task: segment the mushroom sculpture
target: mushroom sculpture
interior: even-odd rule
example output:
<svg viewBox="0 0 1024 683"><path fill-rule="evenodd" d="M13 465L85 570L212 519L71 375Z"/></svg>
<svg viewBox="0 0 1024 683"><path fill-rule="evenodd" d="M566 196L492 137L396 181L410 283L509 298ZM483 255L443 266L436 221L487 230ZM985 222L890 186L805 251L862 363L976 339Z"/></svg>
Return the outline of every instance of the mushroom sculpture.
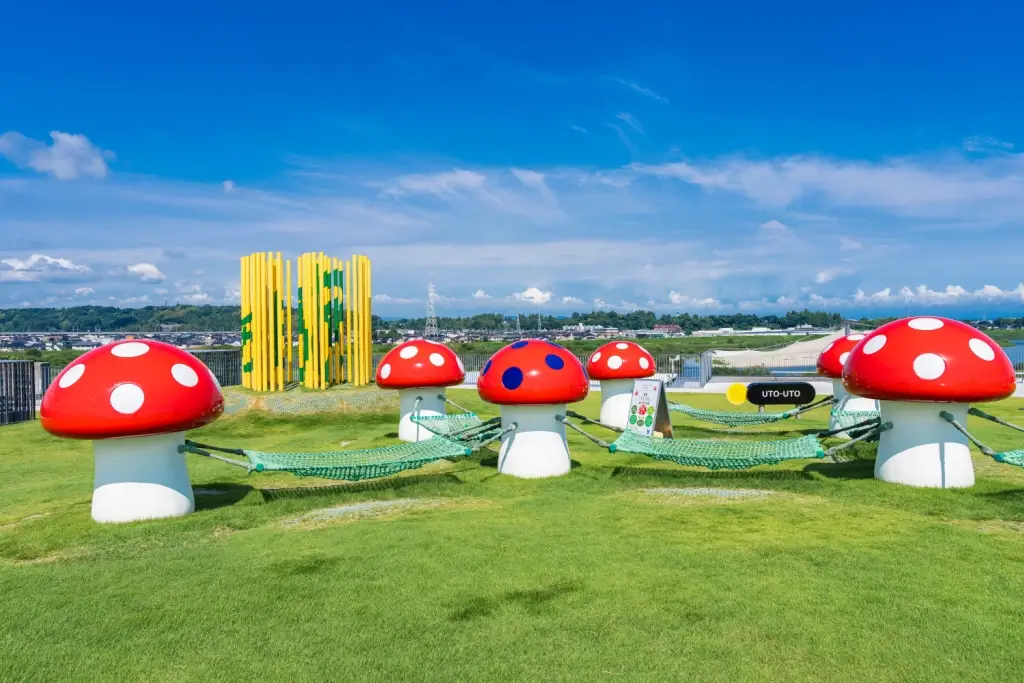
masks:
<svg viewBox="0 0 1024 683"><path fill-rule="evenodd" d="M604 424L622 429L627 428L630 411L630 406L635 380L652 376L656 370L654 359L648 351L638 344L627 341L612 341L598 348L589 359L586 366L587 373L592 379L599 380L602 401L600 420Z"/></svg>
<svg viewBox="0 0 1024 683"><path fill-rule="evenodd" d="M853 395L847 392L842 382L843 367L857 343L865 338L866 334L856 333L836 339L824 347L817 360L817 375L832 379L835 407L830 422L830 430L836 430L848 425L840 424L836 416L836 412L855 412L878 411L877 401ZM846 432L841 432L834 435L840 438L850 438Z"/></svg>
<svg viewBox="0 0 1024 683"><path fill-rule="evenodd" d="M446 414L445 387L463 383L465 375L464 366L456 354L445 345L422 339L414 339L396 346L383 357L376 371L376 384L382 388L398 390L400 406L399 439L408 442L422 441L433 437L434 433L411 420L413 416L421 417L442 416Z"/></svg>
<svg viewBox="0 0 1024 683"><path fill-rule="evenodd" d="M945 411L965 426L969 404L1003 399L1013 394L1015 387L1014 369L1005 353L991 338L971 326L949 319L933 317L914 317L891 322L866 335L854 348L844 366L843 383L850 394L878 400L882 421L892 423L892 428L880 434L874 476L880 480L922 487L948 488L973 486L975 477L967 439L940 415Z"/></svg>
<svg viewBox="0 0 1024 683"><path fill-rule="evenodd" d="M566 474L571 466L563 420L567 404L583 400L589 392L589 380L583 367L574 355L562 346L543 340L519 340L499 350L484 365L477 383L480 396L483 400L501 406L502 429L508 430L502 438L499 451L498 470L505 474L523 478L551 477Z"/></svg>
<svg viewBox="0 0 1024 683"><path fill-rule="evenodd" d="M186 515L194 510L194 498L183 453L178 450L185 440L185 432L215 421L223 411L223 397L217 379L197 357L169 344L148 340L108 344L80 356L57 376L43 397L40 411L42 428L59 437L93 440L95 467L92 518L98 522L124 522Z"/></svg>

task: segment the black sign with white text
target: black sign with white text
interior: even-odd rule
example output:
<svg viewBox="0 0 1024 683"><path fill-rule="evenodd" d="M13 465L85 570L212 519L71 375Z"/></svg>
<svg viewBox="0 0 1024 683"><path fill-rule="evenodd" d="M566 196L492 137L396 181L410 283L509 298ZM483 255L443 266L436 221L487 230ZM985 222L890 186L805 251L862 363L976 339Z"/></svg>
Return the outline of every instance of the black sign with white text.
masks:
<svg viewBox="0 0 1024 683"><path fill-rule="evenodd" d="M747 388L747 399L751 404L760 406L765 405L803 405L813 402L817 393L811 384L802 382L772 382L770 383L750 383Z"/></svg>

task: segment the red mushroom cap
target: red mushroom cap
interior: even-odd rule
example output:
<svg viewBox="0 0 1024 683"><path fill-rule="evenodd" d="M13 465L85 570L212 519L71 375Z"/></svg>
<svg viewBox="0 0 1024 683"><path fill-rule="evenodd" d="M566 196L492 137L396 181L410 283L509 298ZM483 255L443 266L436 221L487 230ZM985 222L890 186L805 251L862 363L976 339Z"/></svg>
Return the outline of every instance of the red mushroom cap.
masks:
<svg viewBox="0 0 1024 683"><path fill-rule="evenodd" d="M500 405L547 405L573 403L584 399L589 391L589 379L582 365L574 355L562 346L543 340L534 339L517 341L497 351L484 365L477 382L479 394L484 401Z"/></svg>
<svg viewBox="0 0 1024 683"><path fill-rule="evenodd" d="M587 373L592 379L601 380L634 379L649 377L655 373L655 362L652 356L645 348L634 342L621 340L607 343L598 348L589 359L586 366Z"/></svg>
<svg viewBox="0 0 1024 683"><path fill-rule="evenodd" d="M821 352L817 360L817 375L838 379L842 378L843 368L850 353L859 341L865 338L866 333L856 333L831 341Z"/></svg>
<svg viewBox="0 0 1024 683"><path fill-rule="evenodd" d="M914 317L891 322L866 335L854 348L844 366L843 383L849 392L859 396L881 400L966 403L1000 400L1013 394L1015 389L1015 374L1013 366L1004 351L987 335L962 322L938 317Z"/></svg>
<svg viewBox="0 0 1024 683"><path fill-rule="evenodd" d="M43 397L40 413L42 427L53 435L82 439L99 439L171 433L194 429L216 420L223 411L224 403L219 384L204 363L184 350L159 341L145 340L112 343L83 354L59 373Z"/></svg>
<svg viewBox="0 0 1024 683"><path fill-rule="evenodd" d="M380 362L376 374L376 382L379 387L390 389L402 389L422 387L444 387L461 384L465 376L464 366L456 354L445 345L423 339L415 339L400 344L387 353Z"/></svg>

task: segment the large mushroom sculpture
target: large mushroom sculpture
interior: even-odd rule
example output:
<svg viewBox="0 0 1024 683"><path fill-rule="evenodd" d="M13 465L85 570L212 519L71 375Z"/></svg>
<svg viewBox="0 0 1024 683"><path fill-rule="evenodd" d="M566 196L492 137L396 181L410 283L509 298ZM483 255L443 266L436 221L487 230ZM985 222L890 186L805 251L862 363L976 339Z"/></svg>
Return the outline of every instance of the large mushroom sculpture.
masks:
<svg viewBox="0 0 1024 683"><path fill-rule="evenodd" d="M396 346L383 357L377 369L376 380L378 387L397 390L399 394L400 416L398 435L400 440L408 442L419 442L433 437L434 433L413 421L412 417L433 417L446 415L445 387L462 384L465 376L463 363L451 349L442 344L423 339L414 339Z"/></svg>
<svg viewBox="0 0 1024 683"><path fill-rule="evenodd" d="M83 354L59 373L43 397L40 413L42 427L52 434L67 438L92 440L95 465L92 517L97 522L124 522L186 515L194 510L194 499L184 455L178 448L184 444L185 432L213 422L222 414L224 402L219 383L206 366L194 356L174 346L155 340L115 342Z"/></svg>
<svg viewBox="0 0 1024 683"><path fill-rule="evenodd" d="M941 416L944 411L965 426L970 403L1000 400L1013 394L1015 387L1015 371L1005 352L987 335L962 322L938 317L912 317L891 322L866 335L854 348L844 366L843 383L850 394L879 400L882 423L891 423L892 427L880 435L875 465L875 477L884 481L921 487L956 488L973 486L975 479L967 438Z"/></svg>
<svg viewBox="0 0 1024 683"><path fill-rule="evenodd" d="M484 401L501 406L502 429L507 430L501 440L498 463L498 472L522 478L552 477L569 473L571 465L563 420L567 404L583 400L589 392L589 380L582 365L575 356L562 346L543 340L519 340L501 349L488 360L482 369L477 384L480 396Z"/></svg>
<svg viewBox="0 0 1024 683"><path fill-rule="evenodd" d="M867 334L855 333L834 340L824 347L818 357L816 367L818 375L831 379L835 404L830 421L830 430L836 430L851 426L850 424L841 424L838 415L842 413L873 412L878 411L878 404L875 400L853 395L846 391L842 381L843 367L854 348ZM834 435L841 438L850 438L846 432L839 432Z"/></svg>
<svg viewBox="0 0 1024 683"><path fill-rule="evenodd" d="M656 368L653 356L640 345L630 341L612 341L598 348L589 358L586 367L589 378L600 381L601 401L600 421L604 424L622 429L627 428L635 379L647 378L655 374Z"/></svg>

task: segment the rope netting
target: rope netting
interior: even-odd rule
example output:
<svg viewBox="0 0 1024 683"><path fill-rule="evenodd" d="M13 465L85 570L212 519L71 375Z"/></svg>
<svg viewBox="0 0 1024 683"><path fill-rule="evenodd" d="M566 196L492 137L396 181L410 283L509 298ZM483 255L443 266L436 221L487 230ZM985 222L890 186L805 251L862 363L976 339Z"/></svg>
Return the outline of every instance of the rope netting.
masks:
<svg viewBox="0 0 1024 683"><path fill-rule="evenodd" d="M816 436L810 435L794 439L770 441L734 441L687 439L661 439L645 437L626 430L610 447L611 452L626 452L650 456L656 459L670 461L680 465L703 467L710 469L745 469L761 465L773 465L787 460L824 458L826 454Z"/></svg>
<svg viewBox="0 0 1024 683"><path fill-rule="evenodd" d="M849 411L834 409L831 413L832 420L837 428L847 428L871 420L880 418L880 411Z"/></svg>
<svg viewBox="0 0 1024 683"><path fill-rule="evenodd" d="M284 453L266 452L242 449L250 464L249 469L259 472L283 471L298 475L352 481L356 481L390 476L406 470L418 468L436 460L468 456L473 452L470 447L442 438L436 437L423 441L376 448L336 452L306 452Z"/></svg>
<svg viewBox="0 0 1024 683"><path fill-rule="evenodd" d="M669 402L670 411L683 413L688 416L701 421L733 427L738 426L747 426L767 424L786 419L790 416L790 412L736 412L720 411L698 408L683 404Z"/></svg>

